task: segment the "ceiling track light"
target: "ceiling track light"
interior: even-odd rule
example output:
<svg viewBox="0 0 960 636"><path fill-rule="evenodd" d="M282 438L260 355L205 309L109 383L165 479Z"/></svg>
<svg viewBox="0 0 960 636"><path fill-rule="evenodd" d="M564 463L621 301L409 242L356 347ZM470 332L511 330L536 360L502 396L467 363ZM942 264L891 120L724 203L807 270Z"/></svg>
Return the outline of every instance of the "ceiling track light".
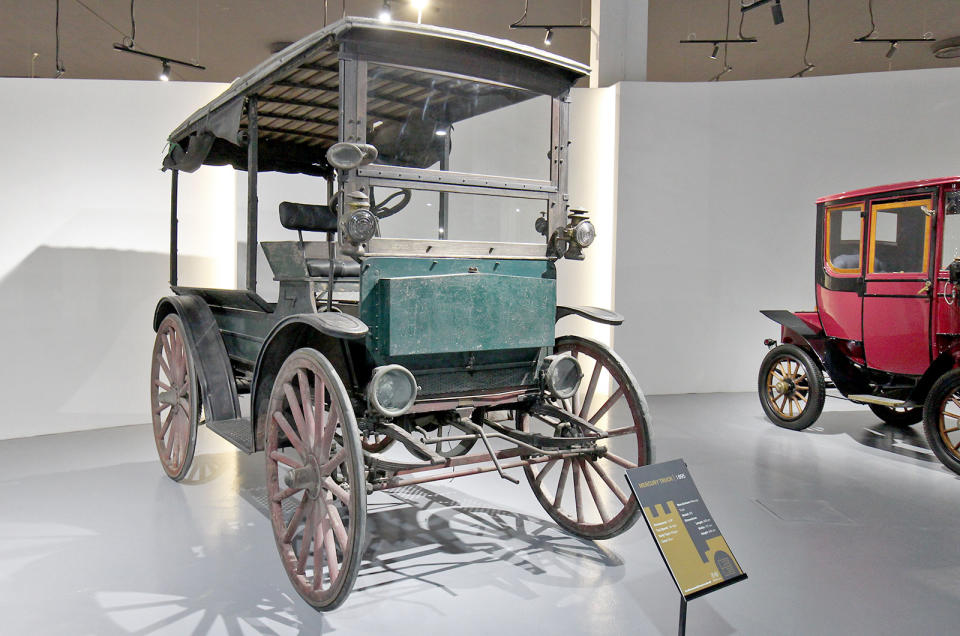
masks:
<svg viewBox="0 0 960 636"><path fill-rule="evenodd" d="M390 22L392 18L391 11L389 4L389 0L384 0L383 4L378 15L380 21L385 23Z"/></svg>
<svg viewBox="0 0 960 636"><path fill-rule="evenodd" d="M543 29L546 31L544 39L544 45L549 46L552 44L554 30L563 29L589 29L591 26L589 22L584 23L581 19L581 22L576 24L529 24L525 22L527 15L529 4L529 0L525 2L523 15L517 20L509 25L509 29Z"/></svg>
<svg viewBox="0 0 960 636"><path fill-rule="evenodd" d="M199 70L206 70L205 66L191 62L151 53L138 49L132 47L122 43L114 43L113 48L121 52L134 54L161 61L161 72L158 78L162 81L169 81L171 70L171 64L175 64Z"/></svg>
<svg viewBox="0 0 960 636"><path fill-rule="evenodd" d="M708 57L714 60L718 59L720 52L720 45L735 44L748 44L757 42L757 38L738 38L736 39L691 39L681 40L679 44L712 44L713 48L712 53Z"/></svg>
<svg viewBox="0 0 960 636"><path fill-rule="evenodd" d="M893 57L901 44L904 43L933 42L937 41L934 37L910 38L879 38L865 36L854 39L854 43L884 43L890 45L884 56L889 59Z"/></svg>
<svg viewBox="0 0 960 636"><path fill-rule="evenodd" d="M775 3L771 6L772 17L774 25L781 25L784 21L784 17L782 9L781 0L757 0L744 4L741 1L741 14L767 4L771 2Z"/></svg>

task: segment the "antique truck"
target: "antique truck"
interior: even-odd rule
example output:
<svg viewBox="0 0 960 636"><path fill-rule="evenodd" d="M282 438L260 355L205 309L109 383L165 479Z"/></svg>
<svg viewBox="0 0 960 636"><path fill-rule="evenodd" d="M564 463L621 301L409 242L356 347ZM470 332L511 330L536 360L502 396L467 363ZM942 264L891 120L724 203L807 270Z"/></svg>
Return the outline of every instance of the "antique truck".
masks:
<svg viewBox="0 0 960 636"><path fill-rule="evenodd" d="M821 415L827 388L835 389L849 401L867 405L879 418L893 425L910 425L922 421L930 447L947 468L960 474L960 312L957 305L960 276L960 176L902 183L847 192L818 199L815 264L816 310L807 312L765 311L761 313L781 325L781 341L765 340L769 350L759 370L758 391L765 414L777 425L798 431L810 426Z"/></svg>
<svg viewBox="0 0 960 636"><path fill-rule="evenodd" d="M589 68L546 52L487 37L430 26L346 18L293 44L248 72L172 132L163 166L172 173L170 279L172 294L157 303L151 382L154 439L163 469L175 481L189 474L200 424L248 453L264 452L270 517L281 562L298 594L319 611L342 604L355 582L363 555L367 497L375 491L493 471L518 484L509 469L519 468L540 504L562 528L583 538L602 539L622 533L636 521L639 507L623 481L623 470L652 460L644 395L622 359L602 343L576 336L555 337L555 322L571 314L614 326L624 319L610 310L557 305L557 259L581 259L596 235L587 212L569 207L567 191L570 90ZM245 281L242 289L199 288L178 284L178 178L205 165L229 165L248 174ZM277 171L317 177L317 198L306 202L282 202L277 211L258 209L258 172ZM257 293L257 250L262 249L280 289L275 303ZM291 239L257 242L258 219L275 212ZM532 169L516 159L526 147L535 159Z"/></svg>

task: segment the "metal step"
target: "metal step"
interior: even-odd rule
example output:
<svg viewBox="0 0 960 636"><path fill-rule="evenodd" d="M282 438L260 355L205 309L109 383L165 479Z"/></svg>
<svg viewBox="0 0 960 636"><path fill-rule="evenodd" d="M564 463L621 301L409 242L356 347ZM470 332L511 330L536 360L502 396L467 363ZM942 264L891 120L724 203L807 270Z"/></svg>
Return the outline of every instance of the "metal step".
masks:
<svg viewBox="0 0 960 636"><path fill-rule="evenodd" d="M900 408L906 406L906 401L889 398L881 396L871 395L848 395L847 398L851 401L866 404L874 404L892 408Z"/></svg>
<svg viewBox="0 0 960 636"><path fill-rule="evenodd" d="M207 428L225 439L231 443L246 454L250 454L254 452L255 446L252 427L249 418L238 418L240 419L223 420L206 423Z"/></svg>

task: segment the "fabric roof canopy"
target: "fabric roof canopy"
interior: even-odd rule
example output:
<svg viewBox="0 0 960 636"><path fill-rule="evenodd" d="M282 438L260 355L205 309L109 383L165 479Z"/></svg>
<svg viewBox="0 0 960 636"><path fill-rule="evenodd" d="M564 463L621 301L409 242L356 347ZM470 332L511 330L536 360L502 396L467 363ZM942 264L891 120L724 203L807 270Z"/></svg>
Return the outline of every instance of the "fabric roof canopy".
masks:
<svg viewBox="0 0 960 636"><path fill-rule="evenodd" d="M428 167L438 159L443 143L434 133L440 127L541 94L559 95L590 70L586 66L543 51L492 38L437 27L400 23L385 24L365 18L347 18L304 38L271 57L237 80L223 93L183 122L169 137L170 146L163 162L164 168L193 172L202 165L227 165L246 170L247 153L244 138L248 125L245 103L250 95L258 96L258 170L300 173L327 176L331 170L325 159L325 150L338 141L340 92L339 59L342 46L365 59L399 66L379 66L369 79L368 116L378 121L378 130L369 130L372 142L381 149L380 162ZM464 74L491 82L480 85L465 81ZM445 75L424 74L415 68L437 69Z"/></svg>

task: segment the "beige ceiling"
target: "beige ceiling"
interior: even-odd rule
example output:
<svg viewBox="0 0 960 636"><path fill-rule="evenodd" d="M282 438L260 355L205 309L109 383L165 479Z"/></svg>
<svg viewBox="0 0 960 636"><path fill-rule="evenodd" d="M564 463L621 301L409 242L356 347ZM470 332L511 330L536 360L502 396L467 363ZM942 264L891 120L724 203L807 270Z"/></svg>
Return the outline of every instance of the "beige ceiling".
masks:
<svg viewBox="0 0 960 636"><path fill-rule="evenodd" d="M270 43L297 39L323 26L323 0L136 0L137 44L143 50L205 64L206 72L174 66L174 79L201 81L229 81L269 55ZM710 60L711 45L679 45L685 37L708 39L724 36L728 2L730 9L730 37L738 37L740 0L649 0L648 79L655 81L706 81L723 69L722 60ZM939 60L932 55L930 44L902 44L893 58L884 58L885 44L852 44L853 39L870 31L866 0L810 0L812 29L808 59L817 66L807 75L836 74L960 65L960 60ZM61 54L68 78L157 79L159 62L113 51L112 44L130 32L129 0L61 0ZM774 27L768 5L746 13L742 32L760 40L755 44L729 46L727 62L734 69L722 77L723 81L789 76L803 68L802 57L807 28L806 0L782 0L785 23ZM0 77L54 76L54 0L0 0ZM508 29L523 11L524 0L431 0L423 20L433 24L474 31L542 47L544 31ZM928 31L939 39L960 35L960 0L873 0L878 37L919 37ZM576 23L589 17L591 0L530 0L529 23ZM581 61L589 62L589 33L584 30L557 30L550 50ZM382 0L346 0L348 15L375 16L382 4ZM399 19L416 19L408 0L390 0ZM341 0L328 0L329 20L337 19L343 10ZM30 63L34 52L39 54L33 70Z"/></svg>
<svg viewBox="0 0 960 636"><path fill-rule="evenodd" d="M867 0L810 0L811 36L808 60L817 66L807 76L954 66L960 65L960 59L943 60L933 57L930 43L902 43L892 58L885 58L889 46L882 43L854 44L853 39L868 34L870 27ZM650 0L648 64L648 81L706 81L723 69L722 54L718 60L709 59L712 45L678 44L682 38L709 39L725 36L727 0ZM782 0L784 23L774 26L769 5L756 8L744 14L743 35L757 37L758 43L729 45L727 62L734 70L722 76L723 81L767 78L788 77L804 68L802 58L807 32L807 0ZM960 0L873 0L877 38L920 37L929 32L939 39L960 35ZM737 38L740 21L739 0L730 0L730 38Z"/></svg>
<svg viewBox="0 0 960 636"><path fill-rule="evenodd" d="M271 42L296 40L323 27L324 0L136 0L136 44L143 50L185 60L197 60L208 68L204 71L174 66L174 79L229 82L269 55ZM69 78L156 79L161 65L157 61L114 51L111 45L130 32L130 0L61 0L61 56ZM34 75L51 78L55 73L55 0L0 0L0 76L30 77L32 53L39 52ZM523 0L431 0L424 16L424 22L483 33L543 47L544 30L509 30L509 25L523 13ZM532 0L527 22L578 23L582 11L585 21L589 21L589 0ZM589 32L585 29L556 31L550 51L583 61L589 61ZM383 0L346 0L348 15L375 16L383 4ZM416 14L407 0L391 0L396 18L416 21ZM329 22L339 18L344 7L340 0L328 0ZM89 7L118 29L110 27L81 5Z"/></svg>

